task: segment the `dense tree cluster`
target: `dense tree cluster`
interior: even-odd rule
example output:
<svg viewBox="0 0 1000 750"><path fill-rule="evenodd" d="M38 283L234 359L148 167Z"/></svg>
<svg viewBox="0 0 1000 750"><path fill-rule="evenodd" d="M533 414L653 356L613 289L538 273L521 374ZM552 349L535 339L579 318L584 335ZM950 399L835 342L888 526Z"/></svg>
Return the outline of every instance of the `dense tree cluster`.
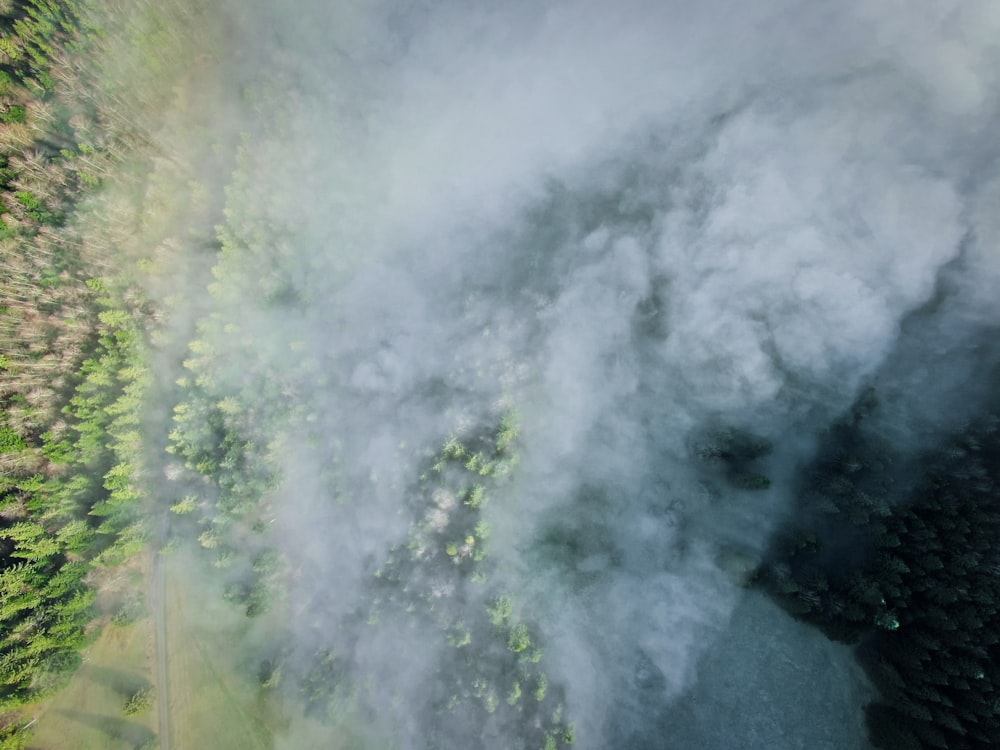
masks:
<svg viewBox="0 0 1000 750"><path fill-rule="evenodd" d="M792 612L824 629L832 637L858 643L858 655L879 690L881 698L866 710L873 743L886 750L932 748L975 749L993 747L1000 732L1000 683L996 683L1000 656L1000 419L995 413L982 419L913 464L921 474L917 481L902 482L897 465L903 460L867 428L866 419L877 406L870 392L829 434L803 485L804 512L814 514L812 525L789 531L761 573L761 580Z"/></svg>
<svg viewBox="0 0 1000 750"><path fill-rule="evenodd" d="M0 70L7 80L15 79L32 88L36 94L53 90L55 84L52 75L53 60L58 57L67 42L75 37L77 29L76 6L82 4L71 0L28 0L24 2L14 2L8 0L0 6L0 29L3 33L0 44Z"/></svg>
<svg viewBox="0 0 1000 750"><path fill-rule="evenodd" d="M506 413L495 430L447 440L438 455L430 460L418 486L408 496L414 519L407 542L392 549L377 570L368 602L359 608L357 620L362 624L351 638L363 637L365 629L404 625L409 631L423 634L441 653L437 679L426 685L421 705L413 709L421 724L420 733L429 748L476 745L484 735L514 738L524 747L554 749L573 744L576 735L563 710L564 689L550 682L543 668L543 655L536 630L519 610L516 597L494 584L489 549L490 527L482 514L518 459L514 443L517 433L517 415ZM354 647L341 644L340 650L323 649L300 684L309 710L322 717L351 695L364 691L370 677L362 664L353 662Z"/></svg>
<svg viewBox="0 0 1000 750"><path fill-rule="evenodd" d="M103 571L141 550L148 532L139 521L142 407L151 387L145 347L155 310L117 270L125 247L134 267L169 269L170 240L135 248L155 233L139 217L142 195L160 196L152 163L184 173L182 150L161 149L151 141L158 104L173 88L156 84L167 48L175 59L192 59L193 42L179 39L176 28L196 29L198 9L179 0L134 15L127 0L0 0L0 749L24 746L22 706L48 695L79 662L79 650L96 634L95 589ZM918 462L920 479L903 482L902 458L869 427L878 403L870 391L826 435L798 490L802 505L756 578L792 612L840 640L854 643L881 696L867 711L872 740L885 749L990 748L1000 734L1000 496L1000 418L985 418ZM213 272L211 313L196 314L183 378L168 395L176 401L169 448L182 492L171 499L175 531L195 539L225 580L225 596L253 618L279 609L292 572L268 535L284 440L309 419L311 405L297 396L335 386L339 366L299 338L295 313L311 300L312 246L273 218L299 215L268 190L270 165L248 137L222 172L235 168L221 228L204 242ZM352 645L388 622L424 634L438 647L440 676L417 701L427 746L475 746L486 731L546 750L573 743L573 729L563 711L563 688L548 683L537 625L493 578L485 509L516 462L517 419L509 412L492 429L472 430L447 440L409 487L398 487L412 523L407 539L373 564L372 577L351 622L334 623L301 609L337 637L310 643L309 667L295 674L296 655L280 649L254 660L265 689L288 677L311 715L328 719L346 703L360 704L371 680ZM741 493L769 488L762 466L772 446L749 432L726 428L706 431L694 447L704 467ZM192 183L190 222L202 234L217 222L221 198ZM88 63L117 43L129 48L132 67L100 70ZM266 95L255 100L263 127L285 128L290 120ZM117 180L130 188L93 196L97 219L80 219L80 196ZM344 251L321 288L327 293L350 273L352 254ZM581 535L571 528L542 541L555 550L576 549ZM662 336L658 300L641 310L648 335ZM122 707L128 715L149 708L152 693L140 689ZM133 599L113 617L123 625L135 620L141 608ZM268 338L257 335L255 314L264 320L283 329ZM329 470L336 495L337 456Z"/></svg>
<svg viewBox="0 0 1000 750"><path fill-rule="evenodd" d="M0 747L18 748L25 740L22 717L15 709L49 694L79 662L79 649L95 635L95 585L104 567L121 562L143 546L145 533L138 521L139 423L148 377L144 362L144 321L149 311L141 297L110 274L114 248L95 244L70 221L81 197L106 175L114 133L97 146L88 145L97 111L81 112L73 93L85 72L79 57L95 37L80 28L86 3L60 0L0 3L0 471L0 707L4 729Z"/></svg>
<svg viewBox="0 0 1000 750"><path fill-rule="evenodd" d="M371 726L386 726L386 719L367 715L383 700L368 693L385 689L357 656L359 642L381 628L404 628L422 639L439 660L436 675L412 713L426 724L420 730L430 748L475 743L483 732L519 737L526 747L555 748L573 743L574 731L564 714L562 686L551 685L542 667L542 653L535 628L519 613L516 598L493 583L489 550L490 526L483 515L492 497L517 464L518 416L512 412L501 415L495 427L448 438L437 454L425 460L411 486L398 488L403 509L412 520L409 537L373 564L372 577L352 616L341 622L329 622L322 597L295 604L296 621L322 624L306 655L291 647L258 653L256 675L265 690L280 683L294 686L309 715L338 723L357 710ZM229 364L207 341L216 340L211 331L230 324L218 314L203 322L187 360L169 450L182 461L192 492L174 502L175 532L194 536L227 581L224 596L254 618L274 608L289 609L283 592L288 578L316 573L289 570L288 562L268 543L273 497L282 480L272 453L285 445L282 435L305 424L296 413L303 407L277 395L273 401L254 394L295 391L295 377L309 377L310 358L284 362L284 368L270 370L262 357L233 385L232 378L219 376ZM342 502L359 493L346 490L333 445L328 490ZM227 267L235 250L231 245L220 260ZM285 304L268 298L256 297L262 305ZM285 404L284 412L270 411L274 403ZM287 620L275 620L273 627L288 627Z"/></svg>

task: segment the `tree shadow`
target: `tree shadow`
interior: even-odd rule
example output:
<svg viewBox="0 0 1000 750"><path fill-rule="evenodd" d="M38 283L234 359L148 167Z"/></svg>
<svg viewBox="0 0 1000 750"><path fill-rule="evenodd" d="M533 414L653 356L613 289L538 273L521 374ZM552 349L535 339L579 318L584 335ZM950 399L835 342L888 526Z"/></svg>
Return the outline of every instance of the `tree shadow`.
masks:
<svg viewBox="0 0 1000 750"><path fill-rule="evenodd" d="M142 689L152 689L152 685L149 680L140 675L122 670L86 664L80 670L88 678L98 683L108 687L116 693L126 699Z"/></svg>
<svg viewBox="0 0 1000 750"><path fill-rule="evenodd" d="M134 721L115 717L91 714L67 709L58 709L57 713L81 724L96 729L112 739L119 740L137 749L151 747L153 742L156 738L156 734L147 727Z"/></svg>

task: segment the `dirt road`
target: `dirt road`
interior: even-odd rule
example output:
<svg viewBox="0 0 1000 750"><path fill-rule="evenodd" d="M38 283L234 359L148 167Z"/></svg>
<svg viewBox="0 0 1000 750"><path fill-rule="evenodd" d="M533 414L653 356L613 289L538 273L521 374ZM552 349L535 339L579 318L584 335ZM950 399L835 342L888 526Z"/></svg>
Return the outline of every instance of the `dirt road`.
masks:
<svg viewBox="0 0 1000 750"><path fill-rule="evenodd" d="M161 750L170 750L169 713L169 699L167 665L166 615L165 600L165 559L159 551L166 542L169 522L169 516L165 514L162 525L159 543L153 553L152 572L150 586L150 607L154 621L157 658L157 667L156 671L160 746Z"/></svg>

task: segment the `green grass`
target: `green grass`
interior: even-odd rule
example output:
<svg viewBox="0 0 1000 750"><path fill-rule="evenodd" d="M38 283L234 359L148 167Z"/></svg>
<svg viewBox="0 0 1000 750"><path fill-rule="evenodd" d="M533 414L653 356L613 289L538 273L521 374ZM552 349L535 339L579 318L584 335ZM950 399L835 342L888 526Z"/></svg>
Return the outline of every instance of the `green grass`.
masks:
<svg viewBox="0 0 1000 750"><path fill-rule="evenodd" d="M239 669L233 643L241 641L248 619L223 601L215 589L168 557L166 561L166 603L170 750L271 750L274 727L284 728L277 699ZM107 624L98 640L84 652L84 663L66 687L34 711L25 713L27 719L38 716L29 746L33 750L135 750L146 747L159 750L155 634L153 617L146 615L128 625ZM130 699L147 689L151 697L149 709L127 716L126 705ZM148 587L148 568L141 577L133 569L125 588L140 591Z"/></svg>
<svg viewBox="0 0 1000 750"><path fill-rule="evenodd" d="M171 750L198 750L202 748L217 750L270 750L273 746L274 729L281 724L281 714L273 696L258 686L252 676L240 670L233 644L241 641L249 622L243 614L222 600L214 590L168 557L166 573L167 645L169 682Z"/></svg>
<svg viewBox="0 0 1000 750"><path fill-rule="evenodd" d="M282 703L279 690L262 688L252 666L253 661L241 662L244 647L254 652L254 643L267 642L274 632L272 625L245 616L243 607L233 606L222 599L220 587L207 572L198 573L197 567L185 567L183 553L166 557L166 594L171 750L270 750L275 747L332 750L362 750L375 747L388 750L388 746L369 737L353 715L342 716L332 724L322 723L302 715L295 707Z"/></svg>
<svg viewBox="0 0 1000 750"><path fill-rule="evenodd" d="M134 750L155 739L156 714L155 707L150 712L135 716L125 716L124 709L126 701L139 690L152 685L153 646L151 620L147 617L125 627L109 624L96 642L85 651L83 664L66 687L40 708L41 714L33 728L34 734L29 746L41 750Z"/></svg>

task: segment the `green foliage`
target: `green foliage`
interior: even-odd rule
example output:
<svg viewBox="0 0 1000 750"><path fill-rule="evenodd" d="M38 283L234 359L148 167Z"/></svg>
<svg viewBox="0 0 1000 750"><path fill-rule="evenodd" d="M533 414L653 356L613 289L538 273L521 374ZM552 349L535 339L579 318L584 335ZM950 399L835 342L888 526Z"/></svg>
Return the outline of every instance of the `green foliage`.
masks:
<svg viewBox="0 0 1000 750"><path fill-rule="evenodd" d="M514 444L517 439L519 432L520 415L515 411L508 411L502 416L496 438L495 445L498 453L503 453Z"/></svg>
<svg viewBox="0 0 1000 750"><path fill-rule="evenodd" d="M467 453L466 449L455 436L451 436L442 448L441 453L443 459L448 460L458 460L463 458Z"/></svg>
<svg viewBox="0 0 1000 750"><path fill-rule="evenodd" d="M471 644L471 633L466 627L464 622L459 622L448 635L448 640L451 645L456 648L462 648Z"/></svg>
<svg viewBox="0 0 1000 750"><path fill-rule="evenodd" d="M0 121L8 123L26 123L26 107L22 104L7 105L5 110L0 115Z"/></svg>
<svg viewBox="0 0 1000 750"><path fill-rule="evenodd" d="M258 682L262 687L267 688L276 687L281 683L282 671L278 662L272 659L263 659L260 664L257 673Z"/></svg>
<svg viewBox="0 0 1000 750"><path fill-rule="evenodd" d="M490 622L496 627L505 627L509 624L512 614L512 604L511 599L507 596L500 596L489 605L487 609Z"/></svg>
<svg viewBox="0 0 1000 750"><path fill-rule="evenodd" d="M128 697L123 707L123 713L127 716L133 716L149 710L152 705L154 696L152 688L146 687L142 687L137 690Z"/></svg>
<svg viewBox="0 0 1000 750"><path fill-rule="evenodd" d="M533 696L536 701L540 702L544 701L547 694L548 684L547 676L543 673L539 673L535 687L533 692Z"/></svg>
<svg viewBox="0 0 1000 750"><path fill-rule="evenodd" d="M258 617L270 611L276 599L282 593L282 589L275 581L262 578L250 577L242 577L227 586L224 593L225 600L243 607L247 617L252 618Z"/></svg>
<svg viewBox="0 0 1000 750"><path fill-rule="evenodd" d="M511 652L518 654L526 650L531 644L527 626L522 623L518 623L509 630L507 637L507 645Z"/></svg>
<svg viewBox="0 0 1000 750"><path fill-rule="evenodd" d="M487 722L508 732L523 747L541 747L548 735L560 742L565 729L556 709L563 695L562 687L550 685L539 664L543 656L529 622L521 618L513 596L488 584L492 562L486 550L491 528L481 514L486 494L502 497L501 476L480 474L482 466L499 461L498 443L510 454L515 446L496 437L500 429L449 437L437 455L429 457L420 481L411 488L410 506L415 518L408 541L393 548L374 572L369 603L357 616L365 628L398 627L408 622L418 632L439 633L442 641L440 683L428 688L424 709L417 712L429 719L420 729L429 746L476 746L479 729ZM307 675L305 689L317 711L325 711L340 701L362 706L372 683L367 675L338 668L325 686L318 668ZM323 650L314 659L323 664ZM351 623L340 624L350 633Z"/></svg>
<svg viewBox="0 0 1000 750"><path fill-rule="evenodd" d="M28 445L22 436L7 426L0 426L0 453L13 452L27 449Z"/></svg>
<svg viewBox="0 0 1000 750"><path fill-rule="evenodd" d="M57 226L62 223L62 217L48 209L44 201L32 193L27 191L18 191L14 195L17 202L24 207L26 215L31 219L41 225L50 225Z"/></svg>
<svg viewBox="0 0 1000 750"><path fill-rule="evenodd" d="M126 627L136 622L144 617L146 613L146 608L143 596L138 593L133 593L126 597L112 617L112 622L120 627Z"/></svg>
<svg viewBox="0 0 1000 750"><path fill-rule="evenodd" d="M14 715L12 723L0 727L0 750L24 750L30 737L29 730L25 728L28 723L22 721L21 717ZM1 717L0 721L10 720L8 717Z"/></svg>
<svg viewBox="0 0 1000 750"><path fill-rule="evenodd" d="M48 72L60 46L74 30L75 24L74 4L57 0L28 0L20 8L11 26L12 34L0 40L0 50L11 60L12 72L23 84L41 94L54 89L54 80Z"/></svg>
<svg viewBox="0 0 1000 750"><path fill-rule="evenodd" d="M0 75L0 93L5 99L0 125L7 137L0 158L0 181L6 218L0 221L0 237L17 249L0 258L0 313L4 325L0 343L0 376L5 411L0 416L0 452L6 461L0 491L0 705L6 709L39 700L62 684L81 661L78 651L92 637L95 593L85 582L94 566L123 560L141 548L145 534L136 519L140 412L146 380L138 306L122 306L120 283L82 282L88 270L75 229L56 233L41 225L60 226L73 210L79 188L72 157L58 152L74 130L67 121L73 109L54 92L53 64L63 73L81 68L66 52L76 33L76 3L65 0L28 0L7 6L0 49L7 57ZM20 747L24 734L14 726L2 728L0 747ZM92 259L114 266L108 257Z"/></svg>
<svg viewBox="0 0 1000 750"><path fill-rule="evenodd" d="M117 565L144 547L145 531L135 518L141 496L134 482L137 443L132 433L136 424L143 379L134 321L128 316L107 315L90 358L84 364L79 382L64 411L69 430L77 435L76 442L45 431L40 452L51 461L70 467L66 476L47 479L39 474L23 477L4 490L13 520L0 529L9 546L0 564L0 619L2 623L0 653L6 665L0 677L0 703L11 707L35 699L60 685L79 661L75 651L84 645L95 595L83 582L92 565ZM31 450L24 438L4 428L5 445L11 449ZM96 467L106 467L102 484L93 480L88 474Z"/></svg>
<svg viewBox="0 0 1000 750"><path fill-rule="evenodd" d="M176 503L170 506L170 511L178 515L187 515L194 512L197 507L197 498L191 494L183 498Z"/></svg>
<svg viewBox="0 0 1000 750"><path fill-rule="evenodd" d="M507 701L508 705L513 706L517 704L521 698L522 694L522 690L520 682L515 682L512 687L507 697Z"/></svg>
<svg viewBox="0 0 1000 750"><path fill-rule="evenodd" d="M483 506L485 498L485 489L482 484L477 483L470 488L464 502L469 508L477 509Z"/></svg>
<svg viewBox="0 0 1000 750"><path fill-rule="evenodd" d="M409 484L372 476L367 479L381 491L398 492L410 534L383 557L371 560L368 598L341 622L330 622L312 658L288 660L283 682L299 691L311 716L325 718L368 707L373 692L381 689L377 676L358 672L338 651L382 628L412 627L414 632L439 638L442 680L428 686L420 720L420 740L429 746L477 746L483 724L513 727L519 746L541 747L545 736L562 737L562 724L551 720L563 688L549 684L540 671L540 636L519 606L516 620L513 597L490 583L494 563L488 555L489 525L482 515L488 503L503 502L503 481L517 464L518 419L512 410L487 425L454 433L425 455L400 446L401 460L419 462ZM322 485L329 490L332 509L362 500L369 487L354 477L355 468L337 463L347 454L310 422L316 408L293 394L316 390L317 381L336 387L326 368L289 330L288 347L265 352L248 321L234 319L228 311L252 305L293 308L304 302L308 287L288 273L289 255L296 252L295 228L268 220L259 206L255 157L250 139L242 150L228 198L226 224L217 231L220 248L210 290L218 310L198 320L184 365L168 450L199 483L198 503L176 503L190 518L181 523L212 550L239 549L251 565L234 565L226 571L226 598L252 616L280 604L282 579L309 574L301 569L284 577L279 559L267 553L274 506L284 492L274 494L284 462L275 459L291 445L301 445L324 456ZM295 616L305 622L327 622L322 602L296 601ZM469 735L459 744L448 734L457 726ZM297 673L294 664L309 663ZM235 373L232 359L242 363Z"/></svg>

